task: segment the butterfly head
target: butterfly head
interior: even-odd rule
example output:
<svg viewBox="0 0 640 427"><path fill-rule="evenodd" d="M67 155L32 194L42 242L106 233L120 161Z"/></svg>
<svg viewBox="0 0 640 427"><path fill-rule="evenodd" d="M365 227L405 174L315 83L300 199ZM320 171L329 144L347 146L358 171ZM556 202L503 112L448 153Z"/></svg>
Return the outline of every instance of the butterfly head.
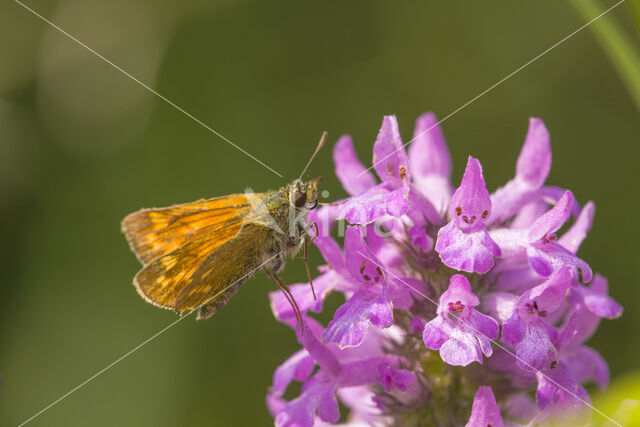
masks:
<svg viewBox="0 0 640 427"><path fill-rule="evenodd" d="M292 205L297 209L305 209L309 210L317 208L318 202L318 193L317 186L322 180L321 176L306 182L300 180L296 180L291 184L290 189L289 199Z"/></svg>

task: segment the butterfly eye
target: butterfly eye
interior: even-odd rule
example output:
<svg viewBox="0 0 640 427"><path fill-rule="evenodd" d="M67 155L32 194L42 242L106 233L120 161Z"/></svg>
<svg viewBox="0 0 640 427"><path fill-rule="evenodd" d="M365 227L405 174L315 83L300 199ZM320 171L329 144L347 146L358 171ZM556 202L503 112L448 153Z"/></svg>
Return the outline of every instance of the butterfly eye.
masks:
<svg viewBox="0 0 640 427"><path fill-rule="evenodd" d="M297 208L301 208L305 206L307 199L307 197L306 192L296 191L294 194L294 206Z"/></svg>

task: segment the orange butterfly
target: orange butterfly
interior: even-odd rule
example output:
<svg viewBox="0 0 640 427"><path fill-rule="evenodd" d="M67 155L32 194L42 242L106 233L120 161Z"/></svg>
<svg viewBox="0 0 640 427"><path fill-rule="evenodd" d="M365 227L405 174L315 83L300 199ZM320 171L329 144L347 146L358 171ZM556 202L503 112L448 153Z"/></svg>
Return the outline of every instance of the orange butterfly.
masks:
<svg viewBox="0 0 640 427"><path fill-rule="evenodd" d="M258 270L263 269L281 288L294 308L298 322L302 324L302 316L288 288L277 275L284 266L286 258L296 254L304 248L305 262L310 281L310 271L307 261L307 250L310 240L306 212L319 204L317 186L322 178L316 178L306 182L298 179L276 191L262 193L236 194L163 208L145 209L130 214L122 221L122 229L133 251L144 266L133 279L138 292L147 302L181 313L198 309L198 319L209 318L231 298L242 284ZM325 131L302 176L326 140Z"/></svg>

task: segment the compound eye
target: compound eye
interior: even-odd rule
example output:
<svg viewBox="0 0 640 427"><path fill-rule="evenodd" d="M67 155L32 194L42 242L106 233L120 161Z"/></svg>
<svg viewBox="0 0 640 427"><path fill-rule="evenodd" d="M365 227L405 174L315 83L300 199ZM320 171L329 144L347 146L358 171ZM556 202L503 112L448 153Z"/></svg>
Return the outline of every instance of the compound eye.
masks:
<svg viewBox="0 0 640 427"><path fill-rule="evenodd" d="M297 208L301 208L305 206L307 199L307 197L306 192L296 191L294 194L294 206Z"/></svg>

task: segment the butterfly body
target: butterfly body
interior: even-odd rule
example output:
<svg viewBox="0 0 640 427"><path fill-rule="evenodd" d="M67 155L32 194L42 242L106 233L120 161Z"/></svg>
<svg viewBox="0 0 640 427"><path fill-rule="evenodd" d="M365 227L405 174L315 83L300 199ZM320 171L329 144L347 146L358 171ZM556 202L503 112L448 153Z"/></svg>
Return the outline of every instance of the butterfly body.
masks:
<svg viewBox="0 0 640 427"><path fill-rule="evenodd" d="M135 277L134 284L139 294L149 303L181 313L198 309L198 318L209 318L232 297L245 281L262 269L281 286L285 286L277 276L288 257L297 254L308 242L309 227L305 214L318 204L317 188L320 178L306 182L296 180L279 190L262 193L236 194L165 208L145 209L132 213L123 220L122 229L132 249L144 266Z"/></svg>

